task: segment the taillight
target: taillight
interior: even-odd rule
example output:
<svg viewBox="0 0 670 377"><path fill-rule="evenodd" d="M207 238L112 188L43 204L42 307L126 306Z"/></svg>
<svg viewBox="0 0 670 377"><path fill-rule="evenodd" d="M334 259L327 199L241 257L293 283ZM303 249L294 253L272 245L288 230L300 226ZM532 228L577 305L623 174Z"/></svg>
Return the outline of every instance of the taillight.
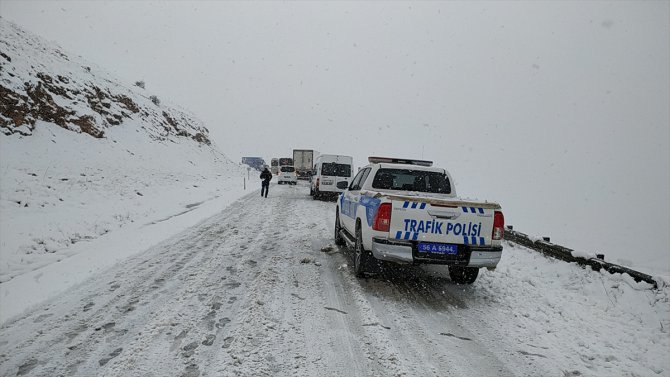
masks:
<svg viewBox="0 0 670 377"><path fill-rule="evenodd" d="M372 229L378 231L383 231L387 232L390 228L391 216L391 209L392 211L391 203L384 203L379 206L373 221Z"/></svg>
<svg viewBox="0 0 670 377"><path fill-rule="evenodd" d="M494 221L492 235L492 239L495 240L502 240L504 236L504 217L503 213L499 211L495 211L494 214Z"/></svg>
<svg viewBox="0 0 670 377"><path fill-rule="evenodd" d="M317 188L319 187L320 179L321 178L317 177L316 182L316 184L315 184Z"/></svg>

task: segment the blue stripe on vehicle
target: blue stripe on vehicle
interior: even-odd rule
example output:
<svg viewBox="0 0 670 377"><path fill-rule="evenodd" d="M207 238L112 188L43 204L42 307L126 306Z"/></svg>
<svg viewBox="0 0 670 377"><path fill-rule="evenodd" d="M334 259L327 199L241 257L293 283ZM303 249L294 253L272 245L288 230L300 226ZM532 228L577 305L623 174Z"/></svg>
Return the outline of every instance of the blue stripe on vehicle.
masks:
<svg viewBox="0 0 670 377"><path fill-rule="evenodd" d="M467 245L469 244L468 237L466 236L462 237L464 238L464 244Z"/></svg>
<svg viewBox="0 0 670 377"><path fill-rule="evenodd" d="M421 203L420 208L421 209L425 209L426 205L426 203Z"/></svg>
<svg viewBox="0 0 670 377"><path fill-rule="evenodd" d="M478 208L480 214L484 214L484 212L483 208Z"/></svg>
<svg viewBox="0 0 670 377"><path fill-rule="evenodd" d="M418 234L420 233L414 233L412 239L412 240L416 241L418 237Z"/></svg>
<svg viewBox="0 0 670 377"><path fill-rule="evenodd" d="M404 239L405 240L409 240L410 232L405 232Z"/></svg>
<svg viewBox="0 0 670 377"><path fill-rule="evenodd" d="M402 231L397 231L396 236L395 238L397 239L401 239L402 235Z"/></svg>
<svg viewBox="0 0 670 377"><path fill-rule="evenodd" d="M372 226L372 222L381 203L381 200L377 198L371 197L367 195L362 195L359 200L359 204L365 207L366 217L368 226ZM355 216L355 211L354 214Z"/></svg>
<svg viewBox="0 0 670 377"><path fill-rule="evenodd" d="M470 207L470 209L472 213L476 213L476 209L474 207Z"/></svg>
<svg viewBox="0 0 670 377"><path fill-rule="evenodd" d="M415 202L413 202L411 206L412 209L415 209L417 207L417 203Z"/></svg>
<svg viewBox="0 0 670 377"><path fill-rule="evenodd" d="M463 212L467 213L468 211L467 207L462 207Z"/></svg>
<svg viewBox="0 0 670 377"><path fill-rule="evenodd" d="M484 237L480 237L480 245L483 246L485 245L485 239Z"/></svg>
<svg viewBox="0 0 670 377"><path fill-rule="evenodd" d="M472 235L471 240L473 245L476 245L477 243L477 237L473 236Z"/></svg>
<svg viewBox="0 0 670 377"><path fill-rule="evenodd" d="M405 201L403 205L403 208L407 208L409 205L409 201Z"/></svg>

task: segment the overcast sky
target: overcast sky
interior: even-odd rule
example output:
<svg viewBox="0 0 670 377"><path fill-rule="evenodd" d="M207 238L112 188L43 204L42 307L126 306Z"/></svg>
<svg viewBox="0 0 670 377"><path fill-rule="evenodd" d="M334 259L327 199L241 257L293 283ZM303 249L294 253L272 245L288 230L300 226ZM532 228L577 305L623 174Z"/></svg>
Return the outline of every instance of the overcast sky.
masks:
<svg viewBox="0 0 670 377"><path fill-rule="evenodd" d="M322 152L353 155L359 167L370 154L431 159L452 172L461 196L500 201L509 224L534 235L547 235L566 246L605 253L607 259L621 258L670 271L670 2L369 2L321 2L269 3L198 2L0 1L1 15L113 73L128 84L144 79L147 91L165 101L187 108L206 123L216 144L235 161L242 156L289 157L293 148L311 148Z"/></svg>

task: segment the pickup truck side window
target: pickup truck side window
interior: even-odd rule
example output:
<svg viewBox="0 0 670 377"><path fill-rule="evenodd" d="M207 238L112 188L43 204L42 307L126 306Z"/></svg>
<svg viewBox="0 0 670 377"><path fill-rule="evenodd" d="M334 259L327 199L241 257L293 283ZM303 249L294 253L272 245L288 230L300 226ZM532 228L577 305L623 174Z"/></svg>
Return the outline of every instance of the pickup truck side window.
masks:
<svg viewBox="0 0 670 377"><path fill-rule="evenodd" d="M358 182L357 187L358 190L360 190L365 182L366 182L368 176L371 171L371 168L368 168L364 169L364 172L361 178L360 182Z"/></svg>
<svg viewBox="0 0 670 377"><path fill-rule="evenodd" d="M352 191L356 190L360 190L360 184L363 176L366 172L366 170L369 171L369 167L368 169L364 169L358 172L358 173L354 178L352 181L351 185L349 186L349 190Z"/></svg>
<svg viewBox="0 0 670 377"><path fill-rule="evenodd" d="M448 177L444 174L439 172L418 170L402 169L381 169L377 171L371 186L376 189L392 190L411 191L431 193L447 194L451 194L451 186Z"/></svg>

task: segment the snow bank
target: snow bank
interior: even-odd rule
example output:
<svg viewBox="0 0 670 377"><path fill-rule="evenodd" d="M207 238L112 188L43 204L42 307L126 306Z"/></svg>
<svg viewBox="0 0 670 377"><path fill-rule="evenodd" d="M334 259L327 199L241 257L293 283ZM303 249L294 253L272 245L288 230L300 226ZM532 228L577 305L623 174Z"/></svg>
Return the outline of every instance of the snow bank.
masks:
<svg viewBox="0 0 670 377"><path fill-rule="evenodd" d="M30 137L0 136L0 167L2 174L0 185L0 308L0 321L4 320L131 255L141 251L215 213L247 192L242 184L248 173L242 166L230 162L216 150L187 139L183 144L151 142L133 135L134 124L127 124L109 130L107 138L96 140L87 135L70 132L51 124L40 122Z"/></svg>
<svg viewBox="0 0 670 377"><path fill-rule="evenodd" d="M565 375L600 376L670 376L670 359L666 356L670 346L670 289L667 285L653 291L647 283L637 283L627 274L610 274L604 271L596 272L591 269L545 257L541 254L521 247L508 244L497 270L492 272L482 269L478 281L471 287L453 289L469 303L469 309L481 315L481 322L472 324L473 330L486 337L489 333L492 341L503 337L522 353L549 370L563 370ZM481 332L482 323L486 324L487 331Z"/></svg>

